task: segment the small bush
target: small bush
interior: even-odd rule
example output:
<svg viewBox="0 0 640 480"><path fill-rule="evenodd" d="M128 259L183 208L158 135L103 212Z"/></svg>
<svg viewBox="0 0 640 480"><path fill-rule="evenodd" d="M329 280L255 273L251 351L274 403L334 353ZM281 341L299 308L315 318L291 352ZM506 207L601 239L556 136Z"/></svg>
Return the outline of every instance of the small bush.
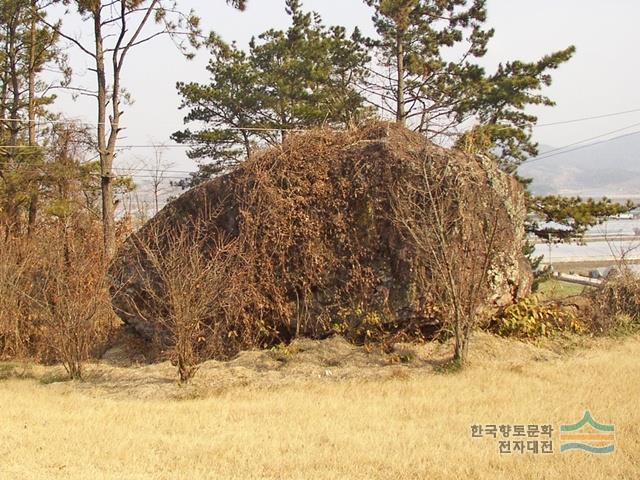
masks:
<svg viewBox="0 0 640 480"><path fill-rule="evenodd" d="M48 339L48 344L57 361L61 362L71 379L82 379L83 364L90 358L99 339L110 326L110 306L107 298L104 270L99 259L80 248L74 248L66 255L58 257L53 253L48 270L41 272L33 296L34 310L38 312Z"/></svg>
<svg viewBox="0 0 640 480"><path fill-rule="evenodd" d="M163 326L165 334L155 339L159 347L177 368L181 384L187 382L196 374L202 360L214 355L207 348L212 349L223 342L232 340L233 334L226 326L223 317L226 297L230 294L226 275L230 257L231 243L225 243L220 239L208 255L204 247L208 240L200 224L189 229L183 228L166 233L164 237L167 241L162 241L163 236L158 233L141 245L145 254L145 264L141 261L137 267L141 274L147 265L151 265L156 274L153 278L147 276L144 291L147 299L158 307L154 318Z"/></svg>
<svg viewBox="0 0 640 480"><path fill-rule="evenodd" d="M594 334L607 334L615 332L636 330L640 325L640 280L632 272L622 269L616 274L608 278L600 288L591 292L590 297L592 305L592 311L590 312L591 322L590 327Z"/></svg>
<svg viewBox="0 0 640 480"><path fill-rule="evenodd" d="M23 293L25 283L36 257L34 250L23 242L4 240L0 245L0 359L27 357L33 350L37 325L32 313L29 309L30 298Z"/></svg>
<svg viewBox="0 0 640 480"><path fill-rule="evenodd" d="M99 230L90 226L74 226L73 230L69 224L56 223L42 227L30 238L5 238L0 241L0 359L29 359L44 363L62 362L70 378L79 379L82 375L82 365L87 359L99 357L104 351L117 322L112 310L105 280L105 270L96 245L100 245Z"/></svg>
<svg viewBox="0 0 640 480"><path fill-rule="evenodd" d="M579 321L575 313L553 302L541 302L538 296L534 295L522 299L518 302L505 308L491 325L492 329L500 335L522 338L532 338L550 336L561 331L569 331L577 333L581 333L585 331L583 324Z"/></svg>

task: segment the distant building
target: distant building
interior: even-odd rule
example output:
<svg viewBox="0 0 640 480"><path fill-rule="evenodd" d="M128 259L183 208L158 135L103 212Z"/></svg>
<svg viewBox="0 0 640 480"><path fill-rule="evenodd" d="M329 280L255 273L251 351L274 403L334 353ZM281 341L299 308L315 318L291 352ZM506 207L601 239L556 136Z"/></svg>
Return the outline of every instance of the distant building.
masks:
<svg viewBox="0 0 640 480"><path fill-rule="evenodd" d="M625 220L632 220L636 218L638 218L639 215L637 213L635 214L631 212L627 212L629 213L621 213L617 215L608 218L610 219Z"/></svg>

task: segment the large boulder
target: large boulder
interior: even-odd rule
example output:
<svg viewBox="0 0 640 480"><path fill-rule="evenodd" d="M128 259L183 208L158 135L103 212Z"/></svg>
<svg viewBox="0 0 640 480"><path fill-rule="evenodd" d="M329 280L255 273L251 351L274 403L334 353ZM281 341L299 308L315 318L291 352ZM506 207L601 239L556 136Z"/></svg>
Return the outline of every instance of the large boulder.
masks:
<svg viewBox="0 0 640 480"><path fill-rule="evenodd" d="M503 305L531 292L531 271L523 255L525 210L523 190L516 180L504 174L488 160L436 146L422 136L391 124L377 124L363 128L337 132L321 130L288 136L283 145L260 152L227 175L220 176L189 191L171 203L125 243L111 270L113 306L126 324L148 339L164 329L156 315L168 306L154 305L162 296L162 281L154 282L158 295L148 296L149 277L157 276L152 264L144 260L148 237L203 224L211 241L202 243L210 255L223 241L233 246L227 253L226 281L215 286L219 305L209 322L226 326L215 330L219 341L233 342L237 348L303 335L319 337L363 321L382 329L425 334L443 312L418 276L417 249L394 218L393 198L418 174L426 157L430 163L453 165L458 172L472 172L476 181L459 187L469 201L495 208L502 232L491 267L492 294L486 303Z"/></svg>

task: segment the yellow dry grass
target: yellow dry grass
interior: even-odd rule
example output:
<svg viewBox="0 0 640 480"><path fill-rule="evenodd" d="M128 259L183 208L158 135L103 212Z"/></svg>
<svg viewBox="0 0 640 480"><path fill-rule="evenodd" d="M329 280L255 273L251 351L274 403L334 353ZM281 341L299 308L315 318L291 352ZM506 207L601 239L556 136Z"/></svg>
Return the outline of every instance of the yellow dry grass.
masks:
<svg viewBox="0 0 640 480"><path fill-rule="evenodd" d="M204 366L195 399L180 399L161 393L177 387L166 376L172 373L166 366L120 369L97 365L85 384L64 383L44 384L33 379L6 379L0 382L0 479L249 479L253 478L332 479L340 478L391 479L635 479L640 478L640 338L601 342L592 348L562 355L482 335L475 343L472 366L460 373L437 373L426 367L371 366L367 376L300 374L313 371L290 362L291 381L260 382L259 377L271 378L268 369L254 378L240 364L228 368L246 378L245 384L231 384L226 388L207 389L205 380L223 372L222 367ZM590 409L597 421L616 425L616 452L607 456L575 452L547 455L499 455L495 440L471 440L470 427L474 423L509 424L550 423L555 425L578 422L585 409ZM126 395L107 395L118 387L116 379L124 382ZM507 354L490 357L487 351L502 347ZM156 385L153 395L142 387L151 383Z"/></svg>

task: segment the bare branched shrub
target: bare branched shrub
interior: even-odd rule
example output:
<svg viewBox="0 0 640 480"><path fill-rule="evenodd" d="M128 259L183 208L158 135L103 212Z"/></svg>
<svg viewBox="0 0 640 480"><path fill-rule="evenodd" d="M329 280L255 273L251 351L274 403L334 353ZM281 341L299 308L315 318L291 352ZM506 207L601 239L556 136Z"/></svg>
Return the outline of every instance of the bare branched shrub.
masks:
<svg viewBox="0 0 640 480"><path fill-rule="evenodd" d="M103 292L105 288L104 275L99 261L94 258L73 255L68 261L59 258L42 277L42 292L44 324L48 335L51 347L72 379L82 379L83 364L90 358L97 334L96 330L101 309L99 304L105 300Z"/></svg>
<svg viewBox="0 0 640 480"><path fill-rule="evenodd" d="M416 250L415 267L419 273L421 288L433 294L443 308L446 325L451 329L455 337L454 360L462 365L466 360L471 332L482 319L483 311L493 293L492 284L492 268L500 250L500 243L508 232L509 220L500 217L507 214L495 195L476 196L475 192L486 192L486 184L492 182L490 176L448 161L436 161L426 155L416 173L417 179L410 177L399 185L395 193L393 206L395 219L401 225L403 233Z"/></svg>
<svg viewBox="0 0 640 480"><path fill-rule="evenodd" d="M213 245L207 246L207 239L201 226L197 225L150 235L140 244L142 253L138 267L146 280L144 291L148 302L153 305L157 320L162 325L164 333L158 341L163 349L168 349L171 361L177 368L181 382L186 382L194 376L198 369L205 347L213 348L217 343L214 338L224 331L225 317L223 313L224 299L228 291L227 269L232 245L218 238ZM155 275L143 275L151 269Z"/></svg>
<svg viewBox="0 0 640 480"><path fill-rule="evenodd" d="M0 255L0 354L5 357L27 357L47 363L62 362L70 378L78 379L82 377L84 363L89 359L98 355L103 351L117 321L110 306L110 299L105 282L105 267L93 243L100 231L90 224L83 226L57 222L41 227L32 238L11 238L6 240Z"/></svg>
<svg viewBox="0 0 640 480"><path fill-rule="evenodd" d="M618 269L608 277L600 287L590 292L589 296L591 301L590 324L591 330L597 334L606 334L621 328L640 327L640 278L623 264L618 264Z"/></svg>
<svg viewBox="0 0 640 480"><path fill-rule="evenodd" d="M95 164L85 160L93 142L85 127L69 122L60 122L47 131L46 148L36 149L30 182L38 183L26 191L16 190L11 197L22 205L20 209L0 207L0 223L5 226L0 243L0 355L11 357L23 356L42 362L63 362L71 377L79 377L82 373L81 362L100 353L115 321L104 280L105 271L100 252L101 241L97 191L100 180L94 173Z"/></svg>
<svg viewBox="0 0 640 480"><path fill-rule="evenodd" d="M34 339L33 315L30 315L28 299L22 294L24 287L27 283L32 266L34 262L35 250L29 242L16 240L4 237L0 245L0 358L15 358L28 356Z"/></svg>
<svg viewBox="0 0 640 480"><path fill-rule="evenodd" d="M606 334L618 331L630 331L640 326L640 278L631 266L629 259L633 253L640 248L640 242L617 242L608 236L606 230L604 236L614 261L614 265L610 270L603 284L599 287L589 292L588 297L591 302L589 315L590 319L590 328L594 334Z"/></svg>

